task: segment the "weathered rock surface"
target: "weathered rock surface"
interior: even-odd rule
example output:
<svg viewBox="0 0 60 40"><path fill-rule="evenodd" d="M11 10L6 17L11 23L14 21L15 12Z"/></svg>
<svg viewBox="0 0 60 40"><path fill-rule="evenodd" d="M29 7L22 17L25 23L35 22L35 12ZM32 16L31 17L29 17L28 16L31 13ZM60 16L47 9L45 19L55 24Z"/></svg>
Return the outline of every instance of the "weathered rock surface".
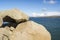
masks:
<svg viewBox="0 0 60 40"><path fill-rule="evenodd" d="M40 24L38 24L32 21L29 21L29 17L25 14L17 9L13 9L11 10L7 10L0 12L0 40L51 40L51 35L50 34L45 27ZM6 25L4 25L3 22L10 22ZM1 27L1 25L2 25L2 26ZM4 26L6 27L3 27Z"/></svg>
<svg viewBox="0 0 60 40"><path fill-rule="evenodd" d="M51 35L50 34L45 27L32 21L29 21L19 24L13 32L13 34L11 36L10 40L51 40Z"/></svg>
<svg viewBox="0 0 60 40"><path fill-rule="evenodd" d="M3 21L1 17L0 18L0 27L3 23Z"/></svg>
<svg viewBox="0 0 60 40"><path fill-rule="evenodd" d="M10 35L13 33L9 30L11 29L7 26L4 28L0 28L0 40L9 40L10 39Z"/></svg>
<svg viewBox="0 0 60 40"><path fill-rule="evenodd" d="M2 11L0 12L0 18L2 19L0 20L0 26L2 24L3 19L5 17L4 21L12 21L12 20L10 20L11 18L14 19L16 22L21 22L21 21L29 20L29 17L25 14L17 9L5 10L5 11ZM7 16L7 17L6 17ZM10 18L9 18L10 17ZM8 19L8 20L7 19ZM1 20L2 20L2 21Z"/></svg>

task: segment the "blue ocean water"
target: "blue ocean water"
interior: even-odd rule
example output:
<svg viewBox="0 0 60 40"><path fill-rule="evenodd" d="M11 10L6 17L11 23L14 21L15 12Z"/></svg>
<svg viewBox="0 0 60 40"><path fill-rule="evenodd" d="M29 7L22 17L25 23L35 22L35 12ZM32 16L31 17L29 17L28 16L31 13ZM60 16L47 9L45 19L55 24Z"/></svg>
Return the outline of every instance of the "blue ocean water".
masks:
<svg viewBox="0 0 60 40"><path fill-rule="evenodd" d="M47 30L51 33L52 39L53 40L60 40L60 18L58 17L30 17L30 20L32 20L36 22L45 26Z"/></svg>

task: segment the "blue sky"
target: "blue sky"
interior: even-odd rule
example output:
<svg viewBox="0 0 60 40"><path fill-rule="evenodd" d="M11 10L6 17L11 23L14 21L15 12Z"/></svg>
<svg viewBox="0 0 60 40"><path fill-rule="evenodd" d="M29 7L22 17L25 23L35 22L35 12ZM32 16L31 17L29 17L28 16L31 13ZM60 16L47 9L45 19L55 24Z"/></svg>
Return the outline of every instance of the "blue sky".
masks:
<svg viewBox="0 0 60 40"><path fill-rule="evenodd" d="M33 12L36 12L37 14L42 12L46 10L47 11L55 12L53 11L57 12L55 11L60 11L60 0L52 0L54 2L50 2L51 0L0 0L0 10L5 10L9 9L16 8L20 10L21 10L27 14L31 16Z"/></svg>

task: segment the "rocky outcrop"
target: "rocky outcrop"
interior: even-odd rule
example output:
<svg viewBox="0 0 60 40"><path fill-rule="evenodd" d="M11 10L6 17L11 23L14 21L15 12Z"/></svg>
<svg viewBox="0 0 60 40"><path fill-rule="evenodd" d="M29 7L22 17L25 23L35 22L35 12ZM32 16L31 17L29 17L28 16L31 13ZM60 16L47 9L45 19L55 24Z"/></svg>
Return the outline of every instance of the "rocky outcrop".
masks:
<svg viewBox="0 0 60 40"><path fill-rule="evenodd" d="M5 20L3 21L12 21L11 18L15 21L18 22L29 20L29 17L25 14L17 9L10 9L12 10L7 10L0 12L0 17L2 21L0 23L1 26L3 19ZM7 19L8 19L9 20L7 20Z"/></svg>
<svg viewBox="0 0 60 40"><path fill-rule="evenodd" d="M1 13L0 18L0 40L51 40L51 36L47 29L42 25L37 23L33 21L30 21L28 16L22 12L16 9L11 9L13 10L8 10L0 12ZM7 23L3 24L3 22L9 22L6 24Z"/></svg>
<svg viewBox="0 0 60 40"><path fill-rule="evenodd" d="M49 32L47 31L45 27L32 21L29 21L19 24L13 32L13 35L10 36L12 36L11 40L51 40L51 36Z"/></svg>

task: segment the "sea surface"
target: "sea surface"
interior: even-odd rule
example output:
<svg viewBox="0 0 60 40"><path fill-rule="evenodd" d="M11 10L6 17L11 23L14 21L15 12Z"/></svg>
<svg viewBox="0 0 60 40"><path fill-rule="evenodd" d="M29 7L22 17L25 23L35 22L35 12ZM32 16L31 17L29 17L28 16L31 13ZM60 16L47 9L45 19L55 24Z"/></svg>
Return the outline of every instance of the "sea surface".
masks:
<svg viewBox="0 0 60 40"><path fill-rule="evenodd" d="M45 26L47 30L51 33L52 39L53 40L60 40L60 18L58 17L30 17L30 20L34 21Z"/></svg>

